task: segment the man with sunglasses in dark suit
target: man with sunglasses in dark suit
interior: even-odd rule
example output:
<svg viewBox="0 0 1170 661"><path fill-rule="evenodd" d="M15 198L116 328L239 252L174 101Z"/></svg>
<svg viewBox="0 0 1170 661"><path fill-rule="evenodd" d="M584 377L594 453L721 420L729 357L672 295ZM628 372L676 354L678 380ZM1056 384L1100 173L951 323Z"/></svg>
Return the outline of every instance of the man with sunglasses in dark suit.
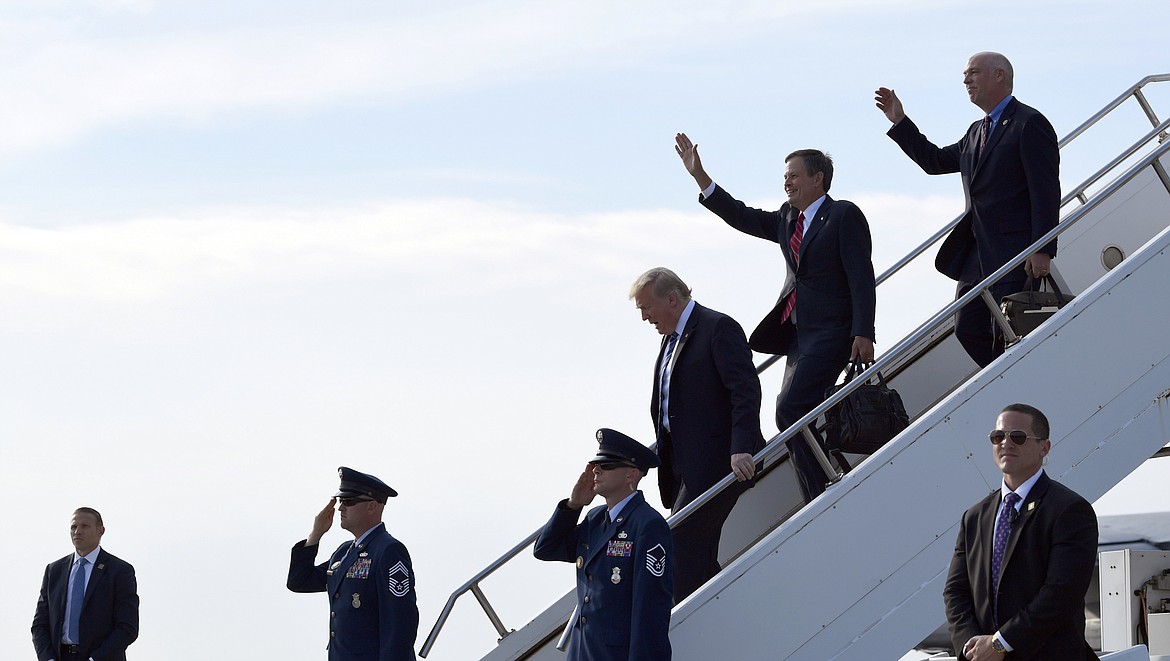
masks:
<svg viewBox="0 0 1170 661"><path fill-rule="evenodd" d="M382 517L387 498L397 496L397 492L376 477L341 466L339 491L316 516L309 537L292 547L287 586L293 592L328 592L331 612L328 657L329 661L401 661L416 659L413 648L419 619L416 602L415 579L410 557L405 546L386 531ZM333 524L336 502L339 506L341 527L354 535L354 541L342 544L325 563L314 566L320 540Z"/></svg>
<svg viewBox="0 0 1170 661"><path fill-rule="evenodd" d="M561 501L535 543L534 554L539 560L575 562L577 578L577 603L567 661L669 661L672 655L668 632L672 602L673 551L670 530L663 516L646 501L637 484L651 468L660 466L657 454L632 438L611 429L599 429L596 434L599 445L597 455L588 462L567 499ZM600 494L606 503L587 512L584 522L578 523L582 510Z"/></svg>
<svg viewBox="0 0 1170 661"><path fill-rule="evenodd" d="M1002 485L963 515L954 554L943 593L953 646L962 661L986 661L995 659L1080 661L1097 658L1085 640L1085 598L1095 564L1098 536L1096 515L1091 505L1081 496L1049 478L1041 468L1051 447L1048 419L1037 408L1019 403L1004 407L990 436L994 461L1003 473Z"/></svg>

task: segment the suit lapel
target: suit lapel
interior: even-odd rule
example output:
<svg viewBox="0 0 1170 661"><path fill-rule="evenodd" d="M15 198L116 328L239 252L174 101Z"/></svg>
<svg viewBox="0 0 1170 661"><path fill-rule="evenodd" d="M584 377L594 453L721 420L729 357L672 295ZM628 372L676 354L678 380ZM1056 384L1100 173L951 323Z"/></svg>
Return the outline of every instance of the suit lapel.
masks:
<svg viewBox="0 0 1170 661"><path fill-rule="evenodd" d="M101 550L95 560L84 595L83 606L89 602L92 594L98 589L101 589L101 586L105 579L107 560L107 553L103 550Z"/></svg>
<svg viewBox="0 0 1170 661"><path fill-rule="evenodd" d="M1023 532L1041 505L1043 498L1048 490L1050 481L1046 474L1042 474L1029 492L1027 498L1022 504L1019 514L1013 526L1005 548L1001 576L1005 573L1013 552Z"/></svg>
<svg viewBox="0 0 1170 661"><path fill-rule="evenodd" d="M830 209L833 203L832 198L826 195L824 200L818 209L814 218L809 220L807 229L804 234L799 250L800 257L803 258L807 253L808 246L816 239L824 225Z"/></svg>
<svg viewBox="0 0 1170 661"><path fill-rule="evenodd" d="M685 327L683 328L672 358L672 376L674 365L677 365L678 359L682 352L688 340L692 335L698 322L698 319L701 314L701 306L696 302L688 319Z"/></svg>
<svg viewBox="0 0 1170 661"><path fill-rule="evenodd" d="M589 554L584 563L586 565L590 564L597 556L606 542L611 536L616 523L610 522L607 526L605 522L607 507L602 507L599 512L595 515L590 535L589 546Z"/></svg>
<svg viewBox="0 0 1170 661"><path fill-rule="evenodd" d="M1012 121L1018 105L1018 101L1013 98L1004 109L996 125L991 132L975 167L972 178L981 170L983 165L988 159L994 148L1006 132ZM979 133L978 127L975 132L975 144L978 145ZM976 125L977 127L982 123L977 121Z"/></svg>

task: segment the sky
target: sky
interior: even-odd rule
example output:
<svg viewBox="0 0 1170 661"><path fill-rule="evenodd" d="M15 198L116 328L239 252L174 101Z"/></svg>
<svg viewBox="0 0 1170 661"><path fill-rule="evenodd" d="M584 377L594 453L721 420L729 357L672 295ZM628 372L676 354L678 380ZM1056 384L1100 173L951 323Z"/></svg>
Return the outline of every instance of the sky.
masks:
<svg viewBox="0 0 1170 661"><path fill-rule="evenodd" d="M0 599L0 659L31 657L29 629L44 565L71 552L67 524L75 506L95 506L106 518L104 548L136 565L142 602L141 638L129 649L134 659L323 659L327 633L327 598L286 591L287 554L335 489L341 465L376 474L402 494L386 508L386 524L414 556L421 621L417 650L452 590L544 522L595 448L594 430L611 426L650 444L649 394L658 339L627 298L628 285L648 267L669 266L690 284L697 300L753 327L775 301L784 273L778 247L731 231L696 203L697 188L673 153L673 134L687 131L716 181L755 207L778 208L783 156L798 147L822 148L836 159L832 196L857 202L869 218L879 273L963 209L958 178L925 176L884 135L889 123L873 105L873 89L893 86L926 135L949 144L980 114L965 96L960 74L970 53L997 49L1013 59L1018 98L1042 110L1063 136L1145 75L1169 72L1159 2L956 2L827 0L815 4L771 1L496 2L0 0L0 447L0 498L11 505L0 561L12 571ZM951 298L952 282L917 263L878 291L878 352L886 349ZM526 559L483 585L507 627L518 628L572 585L572 568ZM1064 186L1077 183L1150 127L1132 107L1062 154ZM471 598L462 599L429 658L436 661L478 659L497 637ZM1170 510L1165 465L1146 466L1097 503L1099 514ZM770 437L778 375L765 372L763 426ZM1149 95L1163 118L1170 112L1170 92L1156 86ZM336 527L321 544L330 551L348 538Z"/></svg>

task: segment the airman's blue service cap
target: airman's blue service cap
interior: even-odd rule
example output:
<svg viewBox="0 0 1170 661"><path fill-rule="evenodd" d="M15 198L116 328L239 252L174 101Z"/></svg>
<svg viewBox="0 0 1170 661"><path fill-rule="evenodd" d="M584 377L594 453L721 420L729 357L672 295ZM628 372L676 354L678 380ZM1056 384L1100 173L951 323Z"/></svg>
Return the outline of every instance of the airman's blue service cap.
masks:
<svg viewBox="0 0 1170 661"><path fill-rule="evenodd" d="M335 498L346 498L366 496L384 503L388 497L394 497L398 495L396 491L387 485L377 477L357 471L347 467L339 467L338 472L340 480L339 491L335 494Z"/></svg>
<svg viewBox="0 0 1170 661"><path fill-rule="evenodd" d="M589 464L609 464L616 463L629 465L638 468L645 474L649 469L660 466L660 459L654 451L628 436L612 429L602 428L597 431L596 435L599 445L597 456L590 460Z"/></svg>

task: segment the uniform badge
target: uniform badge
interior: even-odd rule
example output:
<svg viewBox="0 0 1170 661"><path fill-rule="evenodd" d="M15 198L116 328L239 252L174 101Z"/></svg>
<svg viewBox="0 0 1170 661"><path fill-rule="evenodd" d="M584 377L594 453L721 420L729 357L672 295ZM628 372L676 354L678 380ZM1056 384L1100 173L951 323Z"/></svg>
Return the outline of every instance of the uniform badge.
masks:
<svg viewBox="0 0 1170 661"><path fill-rule="evenodd" d="M361 607L360 593L352 593L352 605L354 609Z"/></svg>
<svg viewBox="0 0 1170 661"><path fill-rule="evenodd" d="M328 576L332 576L334 572L339 566L341 564L339 560L330 565L326 572Z"/></svg>
<svg viewBox="0 0 1170 661"><path fill-rule="evenodd" d="M667 558L665 549L660 543L649 550L646 555L646 566L648 571L653 575L657 577L663 577L666 568Z"/></svg>
<svg viewBox="0 0 1170 661"><path fill-rule="evenodd" d="M596 433L596 440L600 443L603 439L603 432L599 429Z"/></svg>
<svg viewBox="0 0 1170 661"><path fill-rule="evenodd" d="M584 560L582 556L578 556L576 559L576 568L578 569L582 569L584 564Z"/></svg>
<svg viewBox="0 0 1170 661"><path fill-rule="evenodd" d="M629 541L613 540L609 540L607 544L606 555L610 557L628 557L632 556L633 543Z"/></svg>
<svg viewBox="0 0 1170 661"><path fill-rule="evenodd" d="M364 551L359 554L359 557L368 557L369 553Z"/></svg>
<svg viewBox="0 0 1170 661"><path fill-rule="evenodd" d="M612 572L610 579L612 583L616 585L620 583L622 579L621 576L621 571L620 567L613 567Z"/></svg>
<svg viewBox="0 0 1170 661"><path fill-rule="evenodd" d="M388 571L388 587L391 594L397 597L402 597L410 593L411 585L410 573L403 562L399 561Z"/></svg>
<svg viewBox="0 0 1170 661"><path fill-rule="evenodd" d="M367 579L371 570L372 562L370 558L366 557L358 557L353 563L347 571L345 577L353 579Z"/></svg>
<svg viewBox="0 0 1170 661"><path fill-rule="evenodd" d="M618 535L618 539L623 539L621 540L627 539L628 535L626 531L622 530L623 531L620 531Z"/></svg>

